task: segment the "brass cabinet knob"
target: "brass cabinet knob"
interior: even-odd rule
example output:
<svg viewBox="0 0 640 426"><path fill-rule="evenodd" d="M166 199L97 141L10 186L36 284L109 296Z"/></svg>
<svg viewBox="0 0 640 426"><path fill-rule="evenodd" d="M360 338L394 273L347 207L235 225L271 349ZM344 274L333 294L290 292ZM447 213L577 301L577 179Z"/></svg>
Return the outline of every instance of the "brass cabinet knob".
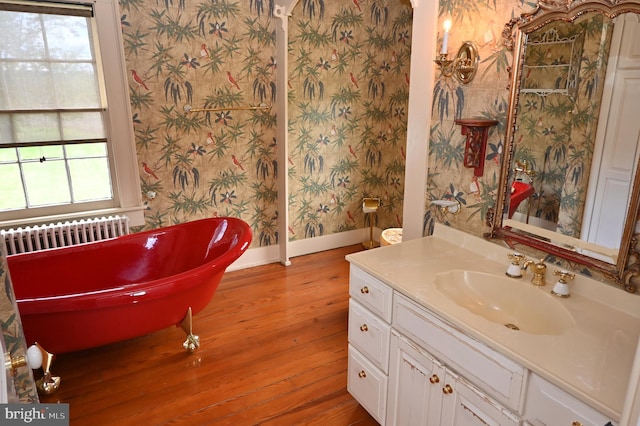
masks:
<svg viewBox="0 0 640 426"><path fill-rule="evenodd" d="M360 289L362 290L360 290L362 294L368 294L369 292L369 290L367 286L364 287Z"/></svg>
<svg viewBox="0 0 640 426"><path fill-rule="evenodd" d="M583 426L583 424L581 422L577 421L573 421L572 424L572 426Z"/></svg>
<svg viewBox="0 0 640 426"><path fill-rule="evenodd" d="M360 326L360 330L363 332L364 332L368 331L368 328L366 324L364 324Z"/></svg>
<svg viewBox="0 0 640 426"><path fill-rule="evenodd" d="M358 375L361 378L366 378L366 372L363 370L361 370Z"/></svg>
<svg viewBox="0 0 640 426"><path fill-rule="evenodd" d="M448 384L443 387L443 393L445 394L449 394L453 393L453 388Z"/></svg>
<svg viewBox="0 0 640 426"><path fill-rule="evenodd" d="M434 384L439 383L439 377L435 374L433 374L429 379L430 383Z"/></svg>

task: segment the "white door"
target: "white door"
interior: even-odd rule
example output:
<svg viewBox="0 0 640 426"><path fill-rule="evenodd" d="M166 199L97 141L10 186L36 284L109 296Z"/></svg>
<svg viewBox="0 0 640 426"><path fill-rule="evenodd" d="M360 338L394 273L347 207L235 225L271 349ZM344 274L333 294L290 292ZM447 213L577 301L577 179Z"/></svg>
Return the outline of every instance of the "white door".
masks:
<svg viewBox="0 0 640 426"><path fill-rule="evenodd" d="M629 203L633 176L638 159L638 151L640 144L640 121L637 116L640 109L640 24L636 14L627 14L619 17L614 25L614 29L602 105L593 163L591 172L582 231L583 240L611 248L619 248L626 215L626 207Z"/></svg>

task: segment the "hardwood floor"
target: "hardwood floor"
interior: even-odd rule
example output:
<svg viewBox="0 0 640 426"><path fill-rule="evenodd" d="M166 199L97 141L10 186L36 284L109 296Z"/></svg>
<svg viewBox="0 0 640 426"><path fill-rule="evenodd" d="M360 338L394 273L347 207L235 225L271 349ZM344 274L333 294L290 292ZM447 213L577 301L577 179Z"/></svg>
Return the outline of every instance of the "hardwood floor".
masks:
<svg viewBox="0 0 640 426"><path fill-rule="evenodd" d="M40 398L43 403L65 402L70 404L71 425L152 425L175 424L202 425L378 425L346 391L348 292L348 264L344 259L345 255L360 250L361 246L351 246L320 253L294 258L290 267L273 264L226 273L217 292L206 309L194 317L194 333L200 336L201 346L195 353L188 354L181 348L186 336L181 329L172 327L143 337L94 349L59 355L52 366L53 373L62 377L61 389L53 396Z"/></svg>

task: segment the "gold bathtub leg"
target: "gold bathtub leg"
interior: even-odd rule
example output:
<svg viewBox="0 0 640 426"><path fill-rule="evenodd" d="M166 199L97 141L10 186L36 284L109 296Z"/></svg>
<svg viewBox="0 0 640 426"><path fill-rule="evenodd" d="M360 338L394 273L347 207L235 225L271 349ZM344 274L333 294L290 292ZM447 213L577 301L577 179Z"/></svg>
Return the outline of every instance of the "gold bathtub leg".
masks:
<svg viewBox="0 0 640 426"><path fill-rule="evenodd" d="M192 327L192 310L189 306L187 313L182 321L180 325L183 330L187 335L187 339L183 342L183 346L186 351L190 352L194 352L200 345L200 341L199 336L193 334Z"/></svg>
<svg viewBox="0 0 640 426"><path fill-rule="evenodd" d="M57 391L60 385L61 378L57 376L53 376L50 370L54 357L54 355L48 352L36 342L34 345L39 349L42 355L42 364L43 376L36 381L36 387L43 395L50 395Z"/></svg>

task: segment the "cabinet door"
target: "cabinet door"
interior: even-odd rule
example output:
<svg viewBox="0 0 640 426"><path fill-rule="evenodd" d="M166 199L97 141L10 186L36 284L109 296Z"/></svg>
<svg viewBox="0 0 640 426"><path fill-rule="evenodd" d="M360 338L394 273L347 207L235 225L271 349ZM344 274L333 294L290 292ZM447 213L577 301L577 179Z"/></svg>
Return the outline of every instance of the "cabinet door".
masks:
<svg viewBox="0 0 640 426"><path fill-rule="evenodd" d="M520 424L520 419L497 402L448 369L441 386L442 398L441 426L447 426L514 426Z"/></svg>
<svg viewBox="0 0 640 426"><path fill-rule="evenodd" d="M391 354L389 370L389 388L387 400L387 425L409 426L416 425L431 425L436 426L440 425L440 402L442 398L441 383L444 377L444 368L425 352L414 344L392 332L391 341Z"/></svg>

